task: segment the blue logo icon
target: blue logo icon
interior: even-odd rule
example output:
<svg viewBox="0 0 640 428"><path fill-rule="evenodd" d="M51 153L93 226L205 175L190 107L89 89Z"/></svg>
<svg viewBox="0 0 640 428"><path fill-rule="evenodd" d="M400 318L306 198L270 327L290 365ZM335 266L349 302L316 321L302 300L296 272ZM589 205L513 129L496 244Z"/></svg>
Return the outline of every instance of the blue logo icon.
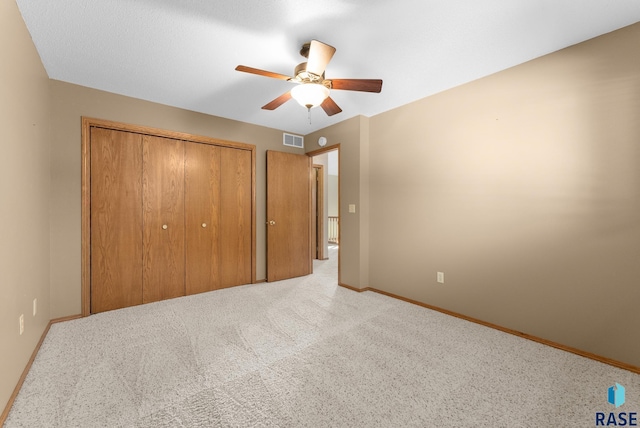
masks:
<svg viewBox="0 0 640 428"><path fill-rule="evenodd" d="M615 386L611 386L608 390L608 402L613 405L617 408L625 403L625 388L621 385L615 382Z"/></svg>

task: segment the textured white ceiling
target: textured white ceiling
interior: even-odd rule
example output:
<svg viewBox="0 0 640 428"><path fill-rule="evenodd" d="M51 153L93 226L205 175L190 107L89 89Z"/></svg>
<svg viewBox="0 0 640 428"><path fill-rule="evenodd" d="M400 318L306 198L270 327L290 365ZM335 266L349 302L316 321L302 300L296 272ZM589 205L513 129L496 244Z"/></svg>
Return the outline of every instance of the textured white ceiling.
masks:
<svg viewBox="0 0 640 428"><path fill-rule="evenodd" d="M284 130L303 135L360 114L371 116L625 26L640 21L640 0L317 0L313 2L302 0L93 0L16 0L50 78L200 112ZM302 43L315 38L336 47L337 51L326 71L327 78L379 78L385 80L381 94L333 91L331 95L344 111L330 118L319 108L311 110L311 125L306 110L292 100L274 111L264 111L260 107L291 88L292 83L234 71L238 63L292 76L295 65L305 60L298 53Z"/></svg>

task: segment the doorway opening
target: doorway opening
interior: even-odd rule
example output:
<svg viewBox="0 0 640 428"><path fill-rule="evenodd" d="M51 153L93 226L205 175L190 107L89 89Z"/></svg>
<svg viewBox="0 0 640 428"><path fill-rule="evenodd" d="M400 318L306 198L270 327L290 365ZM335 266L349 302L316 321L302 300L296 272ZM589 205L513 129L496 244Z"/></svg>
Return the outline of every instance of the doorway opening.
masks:
<svg viewBox="0 0 640 428"><path fill-rule="evenodd" d="M340 202L340 173L340 152L338 145L308 153L312 160L313 165L312 178L314 182L312 186L312 223L313 247L312 252L314 260L337 260L338 272L338 278L340 271Z"/></svg>

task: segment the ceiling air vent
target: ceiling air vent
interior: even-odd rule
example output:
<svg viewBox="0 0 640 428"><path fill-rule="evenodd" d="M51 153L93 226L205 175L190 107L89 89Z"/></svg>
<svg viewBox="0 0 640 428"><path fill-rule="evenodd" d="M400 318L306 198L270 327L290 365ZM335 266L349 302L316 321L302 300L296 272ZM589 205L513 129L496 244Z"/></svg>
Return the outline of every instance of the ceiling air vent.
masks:
<svg viewBox="0 0 640 428"><path fill-rule="evenodd" d="M305 137L286 133L283 133L283 144L286 146L294 147L299 148L304 148L304 138Z"/></svg>

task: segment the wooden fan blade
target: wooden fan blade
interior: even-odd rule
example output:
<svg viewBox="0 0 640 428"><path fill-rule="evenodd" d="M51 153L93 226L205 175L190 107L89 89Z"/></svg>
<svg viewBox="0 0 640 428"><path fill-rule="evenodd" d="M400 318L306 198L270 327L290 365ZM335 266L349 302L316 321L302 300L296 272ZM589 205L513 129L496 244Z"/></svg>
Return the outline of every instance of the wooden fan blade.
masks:
<svg viewBox="0 0 640 428"><path fill-rule="evenodd" d="M290 80L292 77L281 74L249 67L241 65L238 65L235 70L248 73L279 79L284 80Z"/></svg>
<svg viewBox="0 0 640 428"><path fill-rule="evenodd" d="M380 93L382 88L383 81L379 79L331 79L331 83L332 89L343 90L347 90L369 92Z"/></svg>
<svg viewBox="0 0 640 428"><path fill-rule="evenodd" d="M269 110L274 110L292 98L290 91L283 94L275 99L264 106L263 105L262 109Z"/></svg>
<svg viewBox="0 0 640 428"><path fill-rule="evenodd" d="M328 116L331 116L336 114L342 112L341 108L339 107L331 97L327 97L323 102L321 106Z"/></svg>
<svg viewBox="0 0 640 428"><path fill-rule="evenodd" d="M333 56L336 50L335 48L331 46L313 39L310 44L310 45L306 70L318 76L322 76L327 65Z"/></svg>

